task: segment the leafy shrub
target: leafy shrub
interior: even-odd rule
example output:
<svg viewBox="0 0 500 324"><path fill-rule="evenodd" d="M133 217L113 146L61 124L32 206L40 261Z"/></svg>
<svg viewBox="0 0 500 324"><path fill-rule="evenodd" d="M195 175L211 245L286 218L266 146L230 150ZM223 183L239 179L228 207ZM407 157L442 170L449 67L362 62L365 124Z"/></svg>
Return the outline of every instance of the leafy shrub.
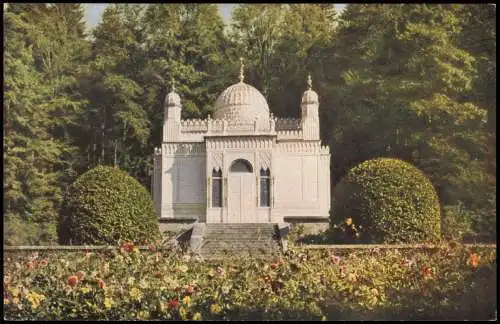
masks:
<svg viewBox="0 0 500 324"><path fill-rule="evenodd" d="M4 218L4 245L46 245L57 244L56 224L48 222L41 223L37 223L24 220L17 216L13 215Z"/></svg>
<svg viewBox="0 0 500 324"><path fill-rule="evenodd" d="M472 216L470 212L466 209L465 209L463 204L459 202L457 205L445 206L443 208L443 214L441 223L442 235L443 238L450 241L457 241L462 242L465 237L474 234L472 230Z"/></svg>
<svg viewBox="0 0 500 324"><path fill-rule="evenodd" d="M99 166L81 175L69 188L64 201L58 231L61 244L116 244L124 240L135 242L152 241L159 237L159 231L158 222L151 197L144 187L132 177L117 168L104 166Z"/></svg>
<svg viewBox="0 0 500 324"><path fill-rule="evenodd" d="M437 249L341 249L305 250L291 249L286 256L275 256L267 260L237 259L203 262L193 262L172 251L139 252L134 246L123 245L121 251L84 252L68 251L42 252L5 251L4 256L4 315L7 320L184 320L322 320L486 320L495 318L496 304L496 247L466 246L456 244Z"/></svg>
<svg viewBox="0 0 500 324"><path fill-rule="evenodd" d="M366 161L348 171L348 173L333 190L332 217L331 224L338 224L344 227L348 225L351 230L347 229L355 238L359 237L359 243L412 243L438 240L440 235L440 207L436 192L431 183L423 173L415 167L403 161L389 158L380 158ZM344 225L348 219L351 224Z"/></svg>

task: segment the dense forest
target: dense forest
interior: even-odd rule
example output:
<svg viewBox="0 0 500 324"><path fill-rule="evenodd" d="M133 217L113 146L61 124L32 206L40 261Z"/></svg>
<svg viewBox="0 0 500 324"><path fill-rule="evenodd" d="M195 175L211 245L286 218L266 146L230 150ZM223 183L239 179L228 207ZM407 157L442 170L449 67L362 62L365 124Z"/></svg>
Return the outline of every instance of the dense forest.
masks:
<svg viewBox="0 0 500 324"><path fill-rule="evenodd" d="M220 92L237 81L240 56L244 56L247 68L245 80L264 94L276 116L297 117L307 74L311 72L314 88L320 96L321 139L332 151L332 188L350 168L374 157L395 157L410 162L425 172L437 189L442 207L442 226L445 236L454 238L466 234L496 236L496 7L491 4L348 4L342 13L336 12L333 4L242 4L235 7L230 25L225 25L215 4L111 4L106 9L101 23L89 33L85 27L83 6L79 4L4 4L4 244L51 244L57 242L56 225L65 189L81 174L99 164L116 165L150 188L153 148L160 145L163 115L163 102L174 78L183 102L183 118L206 118Z"/></svg>

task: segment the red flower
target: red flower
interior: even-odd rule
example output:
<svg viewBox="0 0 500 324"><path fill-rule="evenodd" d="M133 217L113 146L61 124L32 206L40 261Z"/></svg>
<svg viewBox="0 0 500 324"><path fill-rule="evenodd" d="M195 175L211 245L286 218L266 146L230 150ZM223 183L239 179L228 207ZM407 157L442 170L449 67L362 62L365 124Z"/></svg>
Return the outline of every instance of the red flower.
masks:
<svg viewBox="0 0 500 324"><path fill-rule="evenodd" d="M27 268L29 269L33 269L35 265L35 262L33 261L29 261L27 264Z"/></svg>
<svg viewBox="0 0 500 324"><path fill-rule="evenodd" d="M169 301L168 306L169 309L175 309L179 307L179 303L177 299L173 299Z"/></svg>
<svg viewBox="0 0 500 324"><path fill-rule="evenodd" d="M121 247L121 251L122 250L126 252L132 252L134 248L134 244L130 242L124 242Z"/></svg>
<svg viewBox="0 0 500 324"><path fill-rule="evenodd" d="M154 276L157 278L161 278L162 277L162 273L160 272L156 272Z"/></svg>
<svg viewBox="0 0 500 324"><path fill-rule="evenodd" d="M41 267L44 267L48 265L48 261L44 259L40 261L39 264Z"/></svg>
<svg viewBox="0 0 500 324"><path fill-rule="evenodd" d="M422 271L424 278L432 276L432 269L430 267L424 266L422 269Z"/></svg>
<svg viewBox="0 0 500 324"><path fill-rule="evenodd" d="M153 244L149 244L148 249L150 250L148 251L155 252L157 250L156 246Z"/></svg>
<svg viewBox="0 0 500 324"><path fill-rule="evenodd" d="M98 281L98 285L101 289L105 289L106 284L105 283L102 279L99 279Z"/></svg>
<svg viewBox="0 0 500 324"><path fill-rule="evenodd" d="M338 265L339 264L341 259L340 258L339 256L333 255L331 257L331 262L336 265Z"/></svg>
<svg viewBox="0 0 500 324"><path fill-rule="evenodd" d="M76 285L78 282L79 281L77 276L73 275L71 276L69 276L67 281L68 285L72 287L76 286Z"/></svg>
<svg viewBox="0 0 500 324"><path fill-rule="evenodd" d="M273 269L275 269L279 266L277 265L279 264L273 263L270 265L271 269L275 270Z"/></svg>
<svg viewBox="0 0 500 324"><path fill-rule="evenodd" d="M187 290L186 288L186 293L191 294L194 292L194 286L192 285L188 285Z"/></svg>
<svg viewBox="0 0 500 324"><path fill-rule="evenodd" d="M474 268L478 267L479 263L481 257L475 253L472 253L469 257L467 264L469 264Z"/></svg>

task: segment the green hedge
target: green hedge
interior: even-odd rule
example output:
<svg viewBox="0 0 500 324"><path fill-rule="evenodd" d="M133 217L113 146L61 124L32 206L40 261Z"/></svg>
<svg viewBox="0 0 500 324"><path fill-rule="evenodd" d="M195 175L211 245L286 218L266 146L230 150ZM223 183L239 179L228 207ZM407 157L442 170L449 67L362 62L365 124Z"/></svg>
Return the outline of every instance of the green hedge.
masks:
<svg viewBox="0 0 500 324"><path fill-rule="evenodd" d="M159 232L158 221L150 195L140 183L126 173L117 168L105 166L99 166L80 176L69 188L65 196L58 228L59 239L61 244L94 244L98 245L117 244L124 240L141 243L147 240L151 242L159 238Z"/></svg>
<svg viewBox="0 0 500 324"><path fill-rule="evenodd" d="M411 243L432 242L440 239L440 204L434 187L425 175L415 167L405 161L389 158L379 158L363 162L350 170L334 189L332 205L332 225L342 227L341 223L347 223L346 233L362 243Z"/></svg>

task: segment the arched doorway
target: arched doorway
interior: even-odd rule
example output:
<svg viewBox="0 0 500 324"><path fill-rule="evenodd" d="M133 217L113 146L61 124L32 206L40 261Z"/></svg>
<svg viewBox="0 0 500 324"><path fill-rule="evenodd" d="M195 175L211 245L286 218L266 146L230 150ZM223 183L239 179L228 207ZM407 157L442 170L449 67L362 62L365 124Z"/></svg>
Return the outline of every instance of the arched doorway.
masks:
<svg viewBox="0 0 500 324"><path fill-rule="evenodd" d="M227 223L250 223L254 222L256 198L256 182L252 166L249 161L242 159L238 159L233 161L229 169L228 204L228 216Z"/></svg>

